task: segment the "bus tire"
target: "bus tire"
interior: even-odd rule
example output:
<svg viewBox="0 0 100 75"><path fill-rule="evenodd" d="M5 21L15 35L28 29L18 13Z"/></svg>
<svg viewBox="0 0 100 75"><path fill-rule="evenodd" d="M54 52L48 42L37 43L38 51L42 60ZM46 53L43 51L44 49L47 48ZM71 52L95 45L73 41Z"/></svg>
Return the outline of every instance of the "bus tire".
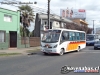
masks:
<svg viewBox="0 0 100 75"><path fill-rule="evenodd" d="M64 53L64 49L62 47L59 54L61 57Z"/></svg>
<svg viewBox="0 0 100 75"><path fill-rule="evenodd" d="M47 55L49 54L44 52L44 53L42 54Z"/></svg>
<svg viewBox="0 0 100 75"><path fill-rule="evenodd" d="M80 50L80 46L78 46L77 52L81 51Z"/></svg>

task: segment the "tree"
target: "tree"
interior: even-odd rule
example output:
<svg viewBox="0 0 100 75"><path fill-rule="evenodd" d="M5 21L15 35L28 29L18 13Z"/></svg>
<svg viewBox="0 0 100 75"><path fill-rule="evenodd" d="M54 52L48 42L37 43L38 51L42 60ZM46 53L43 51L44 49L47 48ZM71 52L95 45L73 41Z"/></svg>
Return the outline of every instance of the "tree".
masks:
<svg viewBox="0 0 100 75"><path fill-rule="evenodd" d="M87 34L91 34L93 29L92 28L88 28Z"/></svg>
<svg viewBox="0 0 100 75"><path fill-rule="evenodd" d="M34 37L34 29L31 33L30 31L30 37Z"/></svg>
<svg viewBox="0 0 100 75"><path fill-rule="evenodd" d="M92 33L92 29L87 27L88 26L80 26L76 24L72 23L67 23L65 28L67 29L71 29L76 30L85 31L87 35L88 34L91 34Z"/></svg>
<svg viewBox="0 0 100 75"><path fill-rule="evenodd" d="M22 38L23 34L23 28L24 27L20 26L20 35Z"/></svg>
<svg viewBox="0 0 100 75"><path fill-rule="evenodd" d="M30 32L29 29L26 29L26 36L29 37L30 36Z"/></svg>
<svg viewBox="0 0 100 75"><path fill-rule="evenodd" d="M34 18L33 9L28 5L23 5L18 7L20 11L21 15L20 13L20 23L23 25L23 37L27 36L24 34L24 32L28 32L29 33L27 30L30 25L30 22L33 22ZM27 35L28 35L28 34L27 33Z"/></svg>
<svg viewBox="0 0 100 75"><path fill-rule="evenodd" d="M30 33L30 32L27 28L25 33L24 31L24 34L27 36L25 37L29 37ZM22 38L23 36L23 28L24 27L20 26L20 34Z"/></svg>
<svg viewBox="0 0 100 75"><path fill-rule="evenodd" d="M18 7L20 12L20 22L23 26L23 33L25 48L26 46L26 36L28 35L29 37L28 33L29 35L28 27L30 26L30 22L33 22L34 18L33 9L28 5L23 5ZM25 34L26 32L27 34Z"/></svg>

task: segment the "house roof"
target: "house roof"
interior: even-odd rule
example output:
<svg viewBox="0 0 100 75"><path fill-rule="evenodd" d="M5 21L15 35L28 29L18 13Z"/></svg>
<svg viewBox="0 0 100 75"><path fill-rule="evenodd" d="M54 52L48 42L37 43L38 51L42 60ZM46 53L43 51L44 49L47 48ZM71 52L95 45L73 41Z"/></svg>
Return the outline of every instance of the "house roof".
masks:
<svg viewBox="0 0 100 75"><path fill-rule="evenodd" d="M0 7L0 9L6 10L14 12L18 12L17 11L11 10L4 8Z"/></svg>
<svg viewBox="0 0 100 75"><path fill-rule="evenodd" d="M66 18L64 18L54 14L50 14L50 18L51 20L55 20L64 22L73 23L73 21ZM48 18L47 14L39 14L39 18L42 19L48 19Z"/></svg>
<svg viewBox="0 0 100 75"><path fill-rule="evenodd" d="M80 22L85 23L83 24L88 25L88 23L87 22L82 20L81 18L80 21Z"/></svg>

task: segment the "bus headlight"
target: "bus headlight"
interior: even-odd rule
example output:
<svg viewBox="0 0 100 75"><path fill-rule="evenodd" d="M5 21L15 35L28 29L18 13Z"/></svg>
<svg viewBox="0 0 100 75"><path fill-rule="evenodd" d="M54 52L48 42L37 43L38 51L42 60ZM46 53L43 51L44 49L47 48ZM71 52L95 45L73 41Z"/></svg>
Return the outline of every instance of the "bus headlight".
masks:
<svg viewBox="0 0 100 75"><path fill-rule="evenodd" d="M58 46L56 45L53 47L56 48Z"/></svg>

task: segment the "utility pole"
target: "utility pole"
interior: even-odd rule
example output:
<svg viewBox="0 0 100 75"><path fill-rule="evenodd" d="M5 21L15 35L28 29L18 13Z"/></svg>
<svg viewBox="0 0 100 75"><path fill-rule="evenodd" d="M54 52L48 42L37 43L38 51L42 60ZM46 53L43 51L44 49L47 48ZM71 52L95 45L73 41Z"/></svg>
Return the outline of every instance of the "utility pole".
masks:
<svg viewBox="0 0 100 75"><path fill-rule="evenodd" d="M96 20L92 20L93 22L93 35L94 33L94 21Z"/></svg>
<svg viewBox="0 0 100 75"><path fill-rule="evenodd" d="M48 0L48 29L50 29L50 0Z"/></svg>

